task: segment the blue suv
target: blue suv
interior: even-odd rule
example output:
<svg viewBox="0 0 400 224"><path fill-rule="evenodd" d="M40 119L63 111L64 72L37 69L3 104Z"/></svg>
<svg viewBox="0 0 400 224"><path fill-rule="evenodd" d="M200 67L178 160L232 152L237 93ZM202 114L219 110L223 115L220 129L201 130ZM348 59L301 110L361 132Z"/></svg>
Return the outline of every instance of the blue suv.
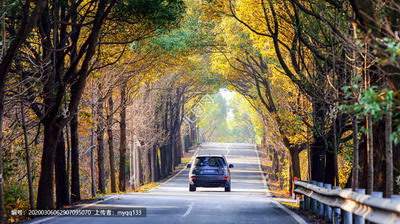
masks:
<svg viewBox="0 0 400 224"><path fill-rule="evenodd" d="M231 177L230 168L234 168L232 164L228 164L225 157L222 155L198 155L194 160L193 164L189 163L186 168L190 168L189 175L189 191L196 191L196 187L224 187L226 192L231 191Z"/></svg>

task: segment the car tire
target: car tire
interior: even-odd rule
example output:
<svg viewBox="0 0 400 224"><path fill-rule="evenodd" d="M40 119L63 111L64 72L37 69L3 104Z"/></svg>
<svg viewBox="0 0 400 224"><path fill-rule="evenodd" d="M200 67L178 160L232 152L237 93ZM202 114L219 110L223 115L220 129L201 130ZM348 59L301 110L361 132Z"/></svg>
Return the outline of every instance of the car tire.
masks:
<svg viewBox="0 0 400 224"><path fill-rule="evenodd" d="M230 192L231 191L231 187L230 183L226 185L225 186L225 192Z"/></svg>
<svg viewBox="0 0 400 224"><path fill-rule="evenodd" d="M194 185L189 185L189 191L194 192L192 191L196 191L196 186Z"/></svg>

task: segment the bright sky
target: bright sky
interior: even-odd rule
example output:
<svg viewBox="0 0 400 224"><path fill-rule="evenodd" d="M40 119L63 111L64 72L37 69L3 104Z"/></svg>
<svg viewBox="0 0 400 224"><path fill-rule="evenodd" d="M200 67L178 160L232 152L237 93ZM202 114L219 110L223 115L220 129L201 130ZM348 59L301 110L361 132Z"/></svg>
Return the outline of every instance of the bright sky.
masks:
<svg viewBox="0 0 400 224"><path fill-rule="evenodd" d="M223 88L219 90L219 92L226 101L228 106L229 107L230 105L231 99L233 98L236 93L227 89ZM229 109L227 112L227 120L233 119L234 117L233 111L230 108Z"/></svg>

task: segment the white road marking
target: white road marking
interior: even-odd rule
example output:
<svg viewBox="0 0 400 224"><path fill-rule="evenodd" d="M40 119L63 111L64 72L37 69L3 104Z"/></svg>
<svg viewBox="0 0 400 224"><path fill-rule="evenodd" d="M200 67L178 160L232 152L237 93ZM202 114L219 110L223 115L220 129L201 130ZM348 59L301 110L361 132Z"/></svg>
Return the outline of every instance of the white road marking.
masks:
<svg viewBox="0 0 400 224"><path fill-rule="evenodd" d="M166 180L160 183L161 184L165 184L169 182L184 171L185 170L186 170L187 163L184 168L183 168L178 172L174 175Z"/></svg>
<svg viewBox="0 0 400 224"><path fill-rule="evenodd" d="M182 217L185 217L190 214L190 213L193 208L194 203L192 202L191 202L188 207L188 208L184 214L183 213Z"/></svg>
<svg viewBox="0 0 400 224"><path fill-rule="evenodd" d="M229 146L231 145L228 143L225 148L225 149L227 152L226 151L226 156L228 156L230 152Z"/></svg>
<svg viewBox="0 0 400 224"><path fill-rule="evenodd" d="M266 177L263 171L261 166L261 162L257 148L257 146L255 143L254 147L257 157L259 170L261 171L261 176L263 184L266 189L267 193L268 196L269 194L268 186L266 181Z"/></svg>

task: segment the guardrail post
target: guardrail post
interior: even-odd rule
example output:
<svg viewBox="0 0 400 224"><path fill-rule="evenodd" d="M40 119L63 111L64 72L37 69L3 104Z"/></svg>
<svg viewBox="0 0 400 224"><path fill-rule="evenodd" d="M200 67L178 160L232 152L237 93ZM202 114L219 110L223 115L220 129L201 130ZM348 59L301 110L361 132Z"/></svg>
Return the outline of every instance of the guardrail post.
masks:
<svg viewBox="0 0 400 224"><path fill-rule="evenodd" d="M343 210L342 209L342 213L343 223L346 224L352 224L353 222L353 214L350 212ZM347 190L352 190L350 189L344 189ZM358 224L357 222L354 223Z"/></svg>
<svg viewBox="0 0 400 224"><path fill-rule="evenodd" d="M305 210L306 210L310 211L311 209L311 198L305 195L304 196L304 202Z"/></svg>
<svg viewBox="0 0 400 224"><path fill-rule="evenodd" d="M332 208L329 206L325 205L324 208L324 216L325 220L329 222L332 221ZM324 184L324 188L329 189L327 190L331 190L332 189L332 185L330 184Z"/></svg>
<svg viewBox="0 0 400 224"><path fill-rule="evenodd" d="M396 202L400 202L400 195L392 195L391 198L391 200Z"/></svg>
<svg viewBox="0 0 400 224"><path fill-rule="evenodd" d="M312 198L310 198L311 202L310 201L311 205L311 210L314 214L318 214L317 211L317 200L316 200ZM316 185L317 185L317 182L315 181L311 181L311 184Z"/></svg>
<svg viewBox="0 0 400 224"><path fill-rule="evenodd" d="M373 197L383 198L383 192L372 192L371 195Z"/></svg>
<svg viewBox="0 0 400 224"><path fill-rule="evenodd" d="M323 218L324 216L324 209L325 205L321 202L318 202L318 212L317 214L321 217ZM318 182L318 187L324 188L322 187L324 187L324 183L320 182Z"/></svg>
<svg viewBox="0 0 400 224"><path fill-rule="evenodd" d="M340 224L341 222L341 209L339 208L334 208L332 214L332 223L335 224ZM340 187L336 186L334 186L333 189L340 189Z"/></svg>
<svg viewBox="0 0 400 224"><path fill-rule="evenodd" d="M309 210L310 208L310 201L309 196L308 198L305 194L303 197L304 197L304 210Z"/></svg>
<svg viewBox="0 0 400 224"><path fill-rule="evenodd" d="M301 195L299 195L295 194L296 201L297 199L299 202L300 208L303 210L307 209L305 207L305 196Z"/></svg>
<svg viewBox="0 0 400 224"><path fill-rule="evenodd" d="M356 215L354 215L354 223L357 224L363 224L365 223L365 219L363 217ZM366 192L366 190L364 189L356 189L356 192L361 194L365 194Z"/></svg>

